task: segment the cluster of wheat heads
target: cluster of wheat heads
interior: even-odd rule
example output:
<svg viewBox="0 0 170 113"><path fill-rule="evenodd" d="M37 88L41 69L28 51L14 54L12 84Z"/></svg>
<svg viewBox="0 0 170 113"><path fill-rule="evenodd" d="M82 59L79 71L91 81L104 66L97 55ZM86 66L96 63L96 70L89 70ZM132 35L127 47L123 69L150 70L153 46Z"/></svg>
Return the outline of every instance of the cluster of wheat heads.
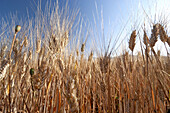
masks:
<svg viewBox="0 0 170 113"><path fill-rule="evenodd" d="M132 61L134 65L130 66L132 68L130 69L136 68L136 70L134 71L140 72L139 70L142 70L142 77L139 77L139 79L135 77L134 76L133 80L137 79L138 84L145 84L146 86L144 90L146 90L148 91L145 98L143 98L144 104L145 105L147 105L143 108L148 108L147 111L148 112L167 112L169 108L170 96L169 91L170 85L169 72L170 68L169 67L170 61L169 56L169 52L167 48L167 46L170 47L169 41L170 37L168 37L167 32L165 32L163 25L162 25L158 23L156 24L154 24L152 29L150 39L148 37L144 28L143 33L143 41L144 47L142 45L141 38L140 40L141 44L141 48L143 48L145 49L141 49L141 52L137 55L136 62ZM167 52L167 57L161 57L160 54L161 51L159 49L157 53L155 52L154 47L156 43L158 40L159 37L162 42L163 42ZM133 53L133 50L135 46L135 42L133 37L134 31L133 31L130 38L129 43L129 47L132 52ZM142 94L137 94L139 99L140 98L142 98L140 96L145 94L143 90ZM133 58L133 54L132 55L132 60ZM123 58L124 60L125 63L125 58ZM167 45L165 44L166 42L167 44ZM123 64L126 65L126 63ZM143 86L142 90L144 88ZM131 70L132 71L133 73L133 70ZM142 55L141 54L142 51Z"/></svg>
<svg viewBox="0 0 170 113"><path fill-rule="evenodd" d="M162 26L159 23L153 26L151 37L149 40L145 30L143 40L145 53L139 53L137 57L134 57L132 61L131 56L127 51L121 56L119 56L112 58L108 55L94 59L93 56L93 52L90 53L88 59L84 57L85 43L82 44L81 49L77 49L76 54L71 54L67 57L63 56L61 48L66 48L68 37L68 31L65 31L62 36L62 40L58 41L57 37L52 33L49 38L48 44L41 46L41 40L37 39L36 42L36 50L26 49L21 51L28 46L28 41L27 37L20 40L15 37L19 31L21 26L16 26L16 28L11 49L7 52L7 46L2 46L0 54L1 65L0 82L0 111L9 112L41 112L39 113L46 112L66 112L70 113L75 112L83 112L87 113L94 112L102 113L111 112L160 112L165 113L169 104L169 89L170 85L169 72L170 62L169 58L163 58L157 53L155 51L153 47L155 44L159 35L162 41L169 44L169 38L164 31ZM134 51L136 35L136 30L134 30L130 38L129 45L130 50ZM153 54L150 55L150 47ZM34 51L35 55L32 55Z"/></svg>
<svg viewBox="0 0 170 113"><path fill-rule="evenodd" d="M67 56L64 50L69 42L69 33L72 28L73 23L69 21L67 17L63 18L58 12L48 11L51 12L50 19L44 19L46 15L41 19L37 19L42 23L38 23L36 29L30 28L31 24L28 25L28 29L24 29L24 26L20 26L16 26L12 43L10 48L7 46L2 44L0 54L0 112L8 112L49 113L80 113L78 112L87 113L118 113L127 112L129 113L134 112L138 113L156 112L165 113L167 110L170 103L170 61L169 56L165 57L160 57L160 51L156 53L154 49L155 44L159 36L163 43L167 43L169 48L170 44L170 39L161 24L157 24L153 25L152 33L149 39L145 30L144 29L143 43L141 40L141 52L136 56L130 55L127 51L121 56L117 56L112 59L110 55L104 54L106 56L94 58L93 55L93 50L86 59L85 55L86 43L83 43L80 48L76 48L77 51L73 52L68 55ZM134 30L130 36L129 47L132 52L134 51L136 38L139 37L137 30ZM35 31L36 33L35 45L31 43L30 38ZM47 22L44 26L44 21L51 20L53 21ZM48 27L47 23L51 24ZM45 31L43 28L45 25ZM42 37L45 37L44 41Z"/></svg>

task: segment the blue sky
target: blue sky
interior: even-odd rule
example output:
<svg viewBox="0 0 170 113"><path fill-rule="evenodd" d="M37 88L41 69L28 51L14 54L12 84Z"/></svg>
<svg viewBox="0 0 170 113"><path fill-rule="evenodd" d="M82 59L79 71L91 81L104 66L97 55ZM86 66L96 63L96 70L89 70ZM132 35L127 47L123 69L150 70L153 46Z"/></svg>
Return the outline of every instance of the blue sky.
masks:
<svg viewBox="0 0 170 113"><path fill-rule="evenodd" d="M101 29L102 18L103 18L104 28L104 33L107 39L112 33L116 36L126 24L126 22L128 22L127 27L122 34L123 36L124 37L134 29L138 27L137 24L139 24L144 14L142 8L142 7L147 11L145 12L150 13L154 16L155 10L156 12L155 5L152 5L156 3L155 1L157 1L157 11L163 12L170 16L170 8L165 9L167 8L166 7L170 6L170 0L69 0L68 6L69 6L71 10L77 9L81 9L80 10L81 15L85 21L91 24L91 26L94 26L94 16L96 21L99 32ZM11 14L16 14L20 18L27 17L27 11L29 12L29 16L33 17L35 13L34 13L38 4L38 0L0 0L0 19L3 17L7 17ZM65 5L66 0L58 0L61 7ZM42 8L43 11L47 0L41 0ZM57 0L51 0L52 3ZM126 37L125 41L128 42L128 40ZM97 9L96 11L96 7L97 5ZM101 17L102 15L103 13L103 17Z"/></svg>
<svg viewBox="0 0 170 113"><path fill-rule="evenodd" d="M80 10L80 12L85 19L90 19L88 20L92 22L94 20L93 18L93 14L96 14L96 8L95 4L97 4L98 11L100 14L100 12L103 8L103 15L105 24L107 25L109 21L114 21L118 16L123 15L127 17L128 13L127 13L130 6L130 4L128 0L90 0L69 0L69 4L70 9L79 8ZM15 14L17 13L18 17L22 17L27 16L27 9L28 11L30 16L34 16L34 13L36 8L38 4L38 0L1 0L0 3L0 18L3 17L8 16L10 13ZM43 10L47 0L41 0L42 8ZM64 5L66 0L59 0L59 4L60 6ZM56 0L50 0L53 2Z"/></svg>

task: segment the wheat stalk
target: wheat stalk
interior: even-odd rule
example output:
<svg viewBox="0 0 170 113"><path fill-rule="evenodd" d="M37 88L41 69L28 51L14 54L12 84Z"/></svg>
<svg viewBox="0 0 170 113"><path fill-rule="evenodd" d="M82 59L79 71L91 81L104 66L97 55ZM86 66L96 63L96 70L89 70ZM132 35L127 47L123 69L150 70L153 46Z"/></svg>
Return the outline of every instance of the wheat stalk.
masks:
<svg viewBox="0 0 170 113"><path fill-rule="evenodd" d="M157 24L153 25L153 27L151 37L149 41L150 43L150 47L154 47L156 42L157 42L158 38L159 30L159 24Z"/></svg>
<svg viewBox="0 0 170 113"><path fill-rule="evenodd" d="M144 29L144 34L143 41L145 45L148 45L149 44L149 40L145 30Z"/></svg>
<svg viewBox="0 0 170 113"><path fill-rule="evenodd" d="M165 31L163 26L159 24L159 33L161 41L164 43L167 41L168 37L168 36Z"/></svg>
<svg viewBox="0 0 170 113"><path fill-rule="evenodd" d="M129 49L133 52L135 46L136 34L136 30L134 30L131 34L129 42Z"/></svg>

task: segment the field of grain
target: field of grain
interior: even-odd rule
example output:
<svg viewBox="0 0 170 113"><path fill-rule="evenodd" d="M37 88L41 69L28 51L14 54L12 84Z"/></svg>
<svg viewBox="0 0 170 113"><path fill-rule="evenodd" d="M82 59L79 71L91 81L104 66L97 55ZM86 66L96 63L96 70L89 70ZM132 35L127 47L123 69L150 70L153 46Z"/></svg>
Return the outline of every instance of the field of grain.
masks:
<svg viewBox="0 0 170 113"><path fill-rule="evenodd" d="M87 55L85 51L87 47L85 41L76 45L71 47L71 40L73 44L75 44L74 38L71 32L74 28L79 34L79 27L74 27L78 24L74 22L77 12L73 12L72 16L68 15L64 12L58 11L57 5L55 9L51 9L50 14L40 14L33 20L28 21L28 23L22 23L19 25L13 22L9 31L0 32L1 41L0 52L0 112L7 113L7 112L18 113L16 112L25 113L76 113L166 113L170 107L170 60L169 55L170 39L163 23L158 23L152 24L151 34L146 34L146 29L142 26L142 32L139 36L138 29L133 30L129 38L129 47L130 51L124 51L120 56L112 56L113 51L109 49L99 56L94 57L95 51L92 51ZM167 56L160 56L161 50L155 51L154 47L159 37L163 43L167 50ZM134 48L136 43L136 38L140 39L141 52L140 50L137 55L133 55ZM0 29L4 29L2 25ZM11 40L4 39L7 38Z"/></svg>

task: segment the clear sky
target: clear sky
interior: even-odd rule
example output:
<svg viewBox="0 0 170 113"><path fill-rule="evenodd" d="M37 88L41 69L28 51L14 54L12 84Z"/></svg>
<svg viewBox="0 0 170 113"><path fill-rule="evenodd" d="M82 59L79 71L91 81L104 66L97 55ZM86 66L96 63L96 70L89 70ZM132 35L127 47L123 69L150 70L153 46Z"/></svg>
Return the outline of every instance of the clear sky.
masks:
<svg viewBox="0 0 170 113"><path fill-rule="evenodd" d="M94 16L98 26L99 32L102 27L101 28L102 19L100 18L103 18L104 28L104 33L107 39L113 33L116 37L119 32L120 32L122 28L126 25L127 28L126 30L125 28L123 34L122 32L123 37L128 36L129 36L129 34L133 29L138 28L138 25L144 20L142 19L144 16L144 12L143 8L144 8L146 12L152 15L152 19L154 16L155 12L164 13L168 16L168 21L170 21L170 7L169 9L170 4L170 0L69 0L68 6L72 9L76 8L80 9L80 12L85 21L89 22L93 27L94 25ZM38 0L0 0L0 19L3 17L7 17L11 14L9 13L16 14L17 14L19 18L27 17L27 12L28 10L30 16L34 16L35 13L34 13L38 3ZM66 0L58 0L59 2L59 6L63 6L65 4ZM47 0L41 0L42 7L42 11L44 8ZM51 0L52 3L57 0ZM128 42L128 38L126 38L125 41ZM159 16L157 18L156 20L159 20ZM158 49L162 47L161 45L161 47L157 47ZM154 22L154 19L151 20ZM128 22L127 26L126 24ZM139 44L139 39L138 42Z"/></svg>

